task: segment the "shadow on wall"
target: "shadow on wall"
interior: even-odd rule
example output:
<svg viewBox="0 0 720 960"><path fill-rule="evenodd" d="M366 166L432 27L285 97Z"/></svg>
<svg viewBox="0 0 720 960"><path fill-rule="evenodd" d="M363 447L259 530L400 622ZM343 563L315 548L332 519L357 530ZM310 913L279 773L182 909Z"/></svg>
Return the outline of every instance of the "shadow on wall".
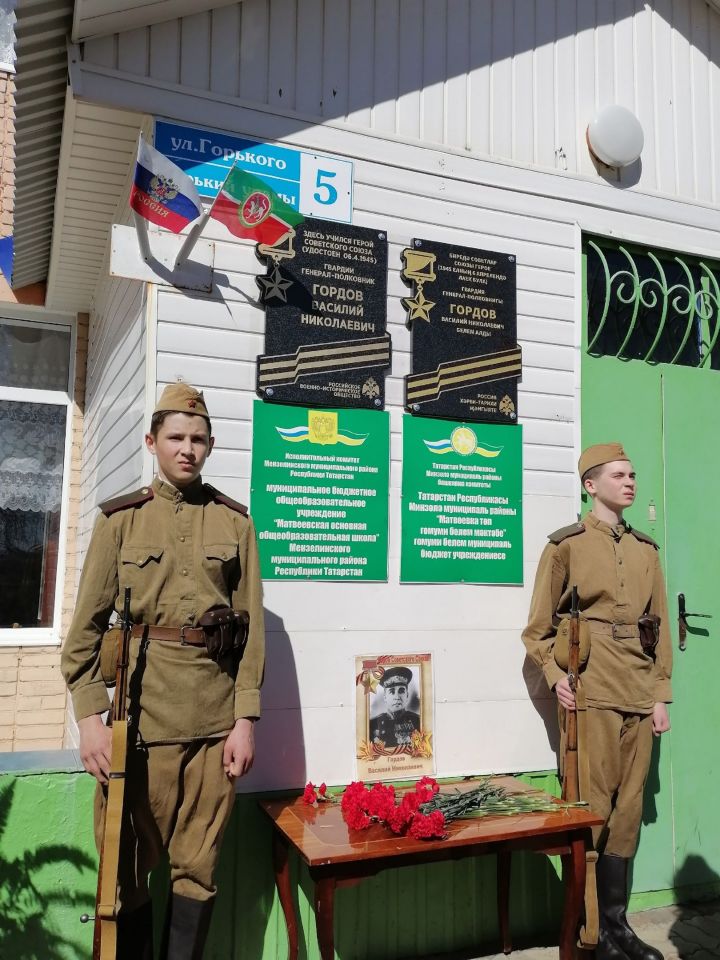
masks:
<svg viewBox="0 0 720 960"><path fill-rule="evenodd" d="M549 744L559 761L560 733L559 729L557 699L554 693L549 689L542 671L526 656L523 665L523 676L529 696L534 707L544 724Z"/></svg>
<svg viewBox="0 0 720 960"><path fill-rule="evenodd" d="M87 895L78 889L77 882L85 871L96 872L96 861L81 848L65 844L40 844L33 849L24 848L25 837L17 836L9 828L18 781L13 779L0 790L0 957L16 960L74 960L87 952L79 922L75 925L79 936L74 937L71 931L60 933L56 924L48 922L54 905L76 912L77 916L88 908ZM47 884L47 875L62 868L65 884ZM75 882L71 872L76 871Z"/></svg>
<svg viewBox="0 0 720 960"><path fill-rule="evenodd" d="M253 770L237 784L239 793L247 793L253 790L302 789L306 781L306 756L299 684L294 649L281 616L265 608L266 658L265 675L262 693L262 716L255 729L256 757Z"/></svg>
<svg viewBox="0 0 720 960"><path fill-rule="evenodd" d="M662 737L653 737L651 759L643 797L643 803L642 824L647 825L658 821L658 810L656 798L660 794L661 788L660 765L661 747Z"/></svg>
<svg viewBox="0 0 720 960"><path fill-rule="evenodd" d="M720 942L720 877L700 855L689 855L676 873L674 886L681 896L687 891L688 904L678 904L675 909L676 917L670 929L668 937L681 958L697 958L717 956Z"/></svg>

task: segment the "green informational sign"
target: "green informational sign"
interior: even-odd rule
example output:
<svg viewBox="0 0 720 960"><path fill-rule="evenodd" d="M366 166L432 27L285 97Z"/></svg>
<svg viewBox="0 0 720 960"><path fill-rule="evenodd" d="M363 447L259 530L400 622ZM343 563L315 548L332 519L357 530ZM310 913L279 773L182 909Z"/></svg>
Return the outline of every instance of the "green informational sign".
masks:
<svg viewBox="0 0 720 960"><path fill-rule="evenodd" d="M304 407L269 404L256 400L254 408L251 494L252 515L257 529L263 579L275 580L387 581L389 468L389 413L358 410L310 410Z"/></svg>
<svg viewBox="0 0 720 960"><path fill-rule="evenodd" d="M522 496L522 427L513 425L471 424L407 416L403 417L403 446L401 582L457 582L519 584L523 582Z"/></svg>

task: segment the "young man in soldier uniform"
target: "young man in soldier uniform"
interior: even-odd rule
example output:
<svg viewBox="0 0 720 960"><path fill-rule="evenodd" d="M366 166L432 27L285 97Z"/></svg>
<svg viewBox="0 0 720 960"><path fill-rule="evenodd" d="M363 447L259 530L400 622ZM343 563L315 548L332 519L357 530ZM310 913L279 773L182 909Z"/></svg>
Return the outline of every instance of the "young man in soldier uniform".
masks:
<svg viewBox="0 0 720 960"><path fill-rule="evenodd" d="M162 955L170 960L201 960L216 890L213 877L223 833L233 808L235 779L249 771L254 759L253 723L259 716L264 660L264 625L261 583L254 527L245 507L201 481L201 471L214 443L203 395L185 383L165 387L144 442L157 461L157 475L150 486L101 504L85 561L73 621L62 652L62 669L70 690L80 734L80 752L85 769L97 779L95 822L97 839L101 840L112 735L101 719L110 704L100 665L101 641L113 613L121 610L125 588L130 586L132 631L129 677L129 750L119 873L118 960L152 960L152 920L147 878L165 849L169 855L172 890ZM206 645L208 634L199 624L205 613L227 607L250 614L247 640L243 651L224 649L213 659Z"/></svg>
<svg viewBox="0 0 720 960"><path fill-rule="evenodd" d="M626 919L628 866L635 853L641 819L643 791L650 763L653 738L670 729L667 705L671 699L671 649L665 587L656 543L623 521L623 511L635 501L636 477L631 463L620 443L609 443L586 448L579 460L579 472L584 489L592 499L592 508L582 521L552 534L539 562L528 623L522 637L530 657L542 670L549 686L557 695L562 729L565 712L578 710L580 795L606 822L594 831L594 843L599 856L596 875L599 916L598 960L663 960L660 952L637 938ZM572 586L577 586L582 627L589 636L589 654L573 691L556 642L562 621L569 616ZM648 614L660 618L653 634L642 636L638 620Z"/></svg>

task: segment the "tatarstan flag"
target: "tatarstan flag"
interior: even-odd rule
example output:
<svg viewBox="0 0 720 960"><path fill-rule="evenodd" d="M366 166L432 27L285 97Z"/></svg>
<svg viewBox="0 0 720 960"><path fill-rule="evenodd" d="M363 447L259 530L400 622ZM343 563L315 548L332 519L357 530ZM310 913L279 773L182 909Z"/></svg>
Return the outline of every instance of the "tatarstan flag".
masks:
<svg viewBox="0 0 720 960"><path fill-rule="evenodd" d="M234 166L227 177L211 208L210 216L224 223L233 235L269 245L274 245L304 220L303 215L286 203L261 179Z"/></svg>

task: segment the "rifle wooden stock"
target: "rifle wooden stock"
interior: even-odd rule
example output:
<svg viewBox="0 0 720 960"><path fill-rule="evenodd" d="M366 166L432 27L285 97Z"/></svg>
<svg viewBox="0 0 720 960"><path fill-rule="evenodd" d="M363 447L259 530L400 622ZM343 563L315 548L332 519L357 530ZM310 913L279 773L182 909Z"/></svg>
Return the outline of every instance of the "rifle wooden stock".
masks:
<svg viewBox="0 0 720 960"><path fill-rule="evenodd" d="M117 892L122 820L125 789L128 732L127 709L127 682L131 628L130 615L130 589L126 588L124 597L123 630L118 640L119 650L112 714L111 758L102 842L99 864L92 960L115 960L117 947Z"/></svg>
<svg viewBox="0 0 720 960"><path fill-rule="evenodd" d="M565 751L564 755L562 799L569 802L576 802L580 799L579 792L578 740L577 733L577 703L574 711L566 710L565 715ZM579 612L577 602L577 587L572 587L572 593L569 632L568 680L574 694L576 689L579 667L580 639L579 634Z"/></svg>

